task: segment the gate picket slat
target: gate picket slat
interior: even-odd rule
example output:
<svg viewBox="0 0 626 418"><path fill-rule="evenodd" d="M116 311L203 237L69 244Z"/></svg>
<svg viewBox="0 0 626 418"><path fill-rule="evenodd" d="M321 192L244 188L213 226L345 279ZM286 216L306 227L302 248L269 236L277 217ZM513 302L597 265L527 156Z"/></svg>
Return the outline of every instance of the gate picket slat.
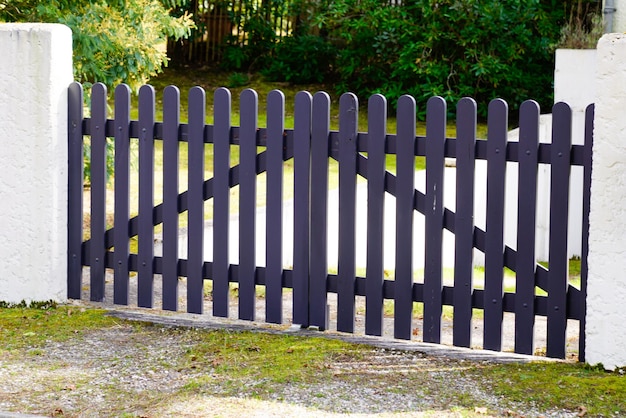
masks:
<svg viewBox="0 0 626 418"><path fill-rule="evenodd" d="M589 236L590 193L592 173L593 151L593 141L595 105L591 104L586 108L585 117L584 165L583 184L583 221L582 234L581 257L581 283L580 287L581 291L582 307L579 335L579 352L578 357L580 362L586 362L586 344L585 340L586 332L586 318L588 268Z"/></svg>
<svg viewBox="0 0 626 418"><path fill-rule="evenodd" d="M91 301L103 302L105 295L105 250L104 235L106 227L106 141L105 125L107 118L107 90L105 84L97 83L92 86L91 99L91 122L92 126L91 143L91 164L90 168L91 180L91 226L90 265L90 297Z"/></svg>
<svg viewBox="0 0 626 418"><path fill-rule="evenodd" d="M129 293L129 239L128 226L130 214L129 202L130 186L130 140L129 136L130 124L130 101L131 89L125 84L119 84L115 90L115 127L114 190L115 195L114 202L114 223L117 227L114 234L114 304L128 305Z"/></svg>
<svg viewBox="0 0 626 418"><path fill-rule="evenodd" d="M267 177L266 232L266 318L267 322L282 323L282 278L283 262L282 258L283 248L283 161L284 135L284 113L285 99L283 93L277 90L273 90L268 94L267 103Z"/></svg>
<svg viewBox="0 0 626 418"><path fill-rule="evenodd" d="M415 159L416 106L414 97L404 95L399 98L397 106L397 152L396 199L396 248L395 261L394 304L394 338L410 340L412 335L413 283L413 240L414 194L415 190L414 181Z"/></svg>
<svg viewBox="0 0 626 418"><path fill-rule="evenodd" d="M179 157L179 142L178 137L180 122L180 90L174 86L167 86L163 94L163 227L163 243L162 302L164 310L178 311L178 226L179 220L178 207Z"/></svg>
<svg viewBox="0 0 626 418"><path fill-rule="evenodd" d="M383 311L383 294L384 272L383 256L384 234L384 213L385 191L384 185L386 161L385 146L386 142L387 102L385 97L378 93L370 97L368 104L368 147L367 173L368 187L367 230L366 303L365 330L366 335L382 335Z"/></svg>
<svg viewBox="0 0 626 418"><path fill-rule="evenodd" d="M256 238L256 142L258 111L258 96L254 90L246 89L240 94L240 112L241 116L240 131L240 148L239 179L240 183L239 204L239 262L238 277L239 319L250 320L255 320L255 294ZM268 195L268 207L270 201Z"/></svg>
<svg viewBox="0 0 626 418"><path fill-rule="evenodd" d="M566 345L567 310L568 262L567 252L569 195L571 139L571 109L567 104L560 102L553 105L553 123L552 134L550 191L549 252L547 333L546 355L549 357L564 358Z"/></svg>
<svg viewBox="0 0 626 418"><path fill-rule="evenodd" d="M490 102L488 110L487 171L487 196L486 219L485 248L485 271L483 344L485 349L497 351L501 351L502 339L503 305L504 233L506 154L508 120L508 105L502 99L495 99Z"/></svg>
<svg viewBox="0 0 626 418"><path fill-rule="evenodd" d="M539 122L540 109L537 103L531 100L523 102L520 108L519 163L518 207L516 275L515 324L515 353L534 355L535 293L535 238L538 164Z"/></svg>
<svg viewBox="0 0 626 418"><path fill-rule="evenodd" d="M310 257L310 195L311 179L310 175L311 165L311 139L312 117L312 96L307 92L298 92L295 99L294 122L294 231L293 250L293 322L304 327L309 327L309 279ZM279 321L282 322L282 315Z"/></svg>
<svg viewBox="0 0 626 418"><path fill-rule="evenodd" d="M310 276L310 309L309 313L310 325L324 329L328 329L327 298L328 264L327 259L327 227L328 181L330 126L330 96L324 92L318 92L313 96L312 119L311 160L311 259L316 261L311 263Z"/></svg>
<svg viewBox="0 0 626 418"><path fill-rule="evenodd" d="M79 83L73 82L68 89L68 294L68 298L81 299L82 283L82 270L83 262L81 249L83 238L83 194L84 186L83 182L84 174L83 168L84 164L83 135L83 88Z"/></svg>
<svg viewBox="0 0 626 418"><path fill-rule="evenodd" d="M139 177L138 230L138 292L138 306L150 308L153 306L153 284L154 234L153 219L154 197L154 134L155 112L155 89L149 85L143 85L139 91Z"/></svg>
<svg viewBox="0 0 626 418"><path fill-rule="evenodd" d="M339 122L339 221L338 232L339 236L338 253L337 330L341 332L354 332L355 300L355 283L356 269L355 265L356 213L357 134L358 122L358 99L354 94L346 93L340 97Z"/></svg>
<svg viewBox="0 0 626 418"><path fill-rule="evenodd" d="M213 180L214 201L213 222L213 255L212 270L213 292L213 316L228 317L229 303L229 217L230 189L229 182L231 111L231 92L225 88L220 88L215 91L214 98L214 118L215 122L214 133L214 173Z"/></svg>
<svg viewBox="0 0 626 418"><path fill-rule="evenodd" d="M188 233L187 252L188 256L187 267L187 312L201 314L203 310L203 287L204 279L203 275L204 253L204 205L203 194L204 172L204 131L205 123L206 101L205 91L200 87L193 87L189 92L188 101L189 105L188 140Z"/></svg>
<svg viewBox="0 0 626 418"><path fill-rule="evenodd" d="M454 302L453 329L453 345L463 347L471 347L472 294L473 290L473 255L474 205L475 154L477 117L477 104L472 98L462 98L457 105L456 177L456 204L454 221L455 229L455 246L453 304Z"/></svg>
<svg viewBox="0 0 626 418"><path fill-rule="evenodd" d="M446 136L446 119L447 109L445 100L440 97L431 97L427 103L426 136L426 196L425 229L425 266L424 289L424 313L423 336L424 342L439 343L441 338L442 292L442 266L443 220L444 208L443 197L444 175L444 151Z"/></svg>

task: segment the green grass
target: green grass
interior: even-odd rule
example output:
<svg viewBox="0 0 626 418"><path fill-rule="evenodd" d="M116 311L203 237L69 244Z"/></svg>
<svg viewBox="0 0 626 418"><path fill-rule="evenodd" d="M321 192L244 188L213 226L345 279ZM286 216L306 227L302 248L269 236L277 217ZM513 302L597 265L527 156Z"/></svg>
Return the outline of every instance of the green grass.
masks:
<svg viewBox="0 0 626 418"><path fill-rule="evenodd" d="M523 402L535 405L541 409L550 408L565 409L571 411L579 411L581 416L600 416L605 417L626 415L626 378L621 372L607 373L603 369L582 364L560 363L532 363L521 365L495 365L477 366L468 371L467 376L477 377L490 386L493 393L513 402Z"/></svg>
<svg viewBox="0 0 626 418"><path fill-rule="evenodd" d="M188 350L185 361L187 367L210 367L214 373L233 379L250 379L261 380L266 384L307 381L311 376L310 370L324 371L328 363L339 357L358 359L361 353L368 349L364 346L346 343L341 341L315 337L307 337L284 335L279 337L275 335L247 332L226 332L217 332L203 333L193 347Z"/></svg>
<svg viewBox="0 0 626 418"><path fill-rule="evenodd" d="M52 341L64 341L86 330L97 329L115 325L119 320L104 315L104 311L92 309L76 308L65 306L56 307L54 303L43 305L43 308L35 308L22 306L16 307L0 307L0 352L27 349L35 349L34 353L37 354L37 349Z"/></svg>

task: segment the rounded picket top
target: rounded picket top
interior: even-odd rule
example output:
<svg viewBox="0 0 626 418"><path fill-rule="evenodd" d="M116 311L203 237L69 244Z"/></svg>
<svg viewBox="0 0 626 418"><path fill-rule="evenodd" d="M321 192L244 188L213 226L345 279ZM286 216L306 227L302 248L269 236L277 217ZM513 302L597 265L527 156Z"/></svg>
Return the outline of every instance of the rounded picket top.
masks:
<svg viewBox="0 0 626 418"><path fill-rule="evenodd" d="M206 101L206 95L205 91L202 87L198 86L193 86L189 91L189 95L188 99L189 103L189 107L192 108L196 106L201 106L204 108Z"/></svg>
<svg viewBox="0 0 626 418"><path fill-rule="evenodd" d="M169 85L165 87L164 90L163 94L166 95L166 94L171 95L176 94L180 95L180 89L175 85Z"/></svg>
<svg viewBox="0 0 626 418"><path fill-rule="evenodd" d="M311 128L312 134L312 142L324 142L328 143L328 132L330 128L330 104L331 100L328 93L321 91L314 94L312 101L312 118L311 116L312 124Z"/></svg>
<svg viewBox="0 0 626 418"><path fill-rule="evenodd" d="M82 125L82 121L84 109L83 107L84 99L84 93L82 84L75 81L69 84L68 91L68 104L69 114L71 119L70 124L73 131L80 125ZM82 147L82 140L81 145Z"/></svg>
<svg viewBox="0 0 626 418"><path fill-rule="evenodd" d="M240 106L244 104L247 101L253 101L257 103L258 103L258 93L253 89L248 88L243 90L240 94L240 100L241 104Z"/></svg>
<svg viewBox="0 0 626 418"><path fill-rule="evenodd" d="M525 153L528 155L534 155L539 140L540 116L540 106L535 100L526 100L520 105L519 116L519 141L526 149Z"/></svg>
<svg viewBox="0 0 626 418"><path fill-rule="evenodd" d="M568 103L562 102L558 102L553 105L552 109L552 113L553 115L557 113L564 114L571 114L571 108Z"/></svg>
<svg viewBox="0 0 626 418"><path fill-rule="evenodd" d="M433 96L428 99L427 104L427 115L433 112L443 112L445 116L447 109L447 104L444 98L440 96Z"/></svg>
<svg viewBox="0 0 626 418"><path fill-rule="evenodd" d="M558 102L552 106L552 143L562 143L571 145L572 137L572 111L570 106L564 102Z"/></svg>
<svg viewBox="0 0 626 418"><path fill-rule="evenodd" d="M69 86L70 89L75 89L80 88L81 90L83 89L83 85L79 82L75 81L72 81Z"/></svg>
<svg viewBox="0 0 626 418"><path fill-rule="evenodd" d="M358 110L358 97L353 93L347 92L349 93L343 93L340 97L340 102L339 100L340 108L341 109L345 109L354 110L354 111Z"/></svg>
<svg viewBox="0 0 626 418"><path fill-rule="evenodd" d="M325 107L330 110L330 106L331 100L330 96L327 92L321 91L317 92L313 95L313 108L316 109L321 107Z"/></svg>
<svg viewBox="0 0 626 418"><path fill-rule="evenodd" d="M304 126L307 131L310 131L311 120L312 114L312 104L313 98L311 94L307 91L301 91L296 94L295 98L294 109L294 129L297 129L299 131L300 126Z"/></svg>
<svg viewBox="0 0 626 418"><path fill-rule="evenodd" d="M92 84L91 90L91 94L92 96L97 95L102 95L106 96L107 94L107 87L104 83L100 82L99 82Z"/></svg>
<svg viewBox="0 0 626 418"><path fill-rule="evenodd" d="M356 140L355 134L358 128L358 99L356 95L352 93L345 93L341 95L339 103L339 124L340 138L344 137L345 133L345 139L352 140Z"/></svg>
<svg viewBox="0 0 626 418"><path fill-rule="evenodd" d="M520 106L520 113L526 112L539 113L540 113L540 106L537 101L530 99L532 100L527 100L523 102Z"/></svg>
<svg viewBox="0 0 626 418"><path fill-rule="evenodd" d="M164 121L174 119L177 124L180 113L180 89L174 85L170 85L166 86L163 92L163 117Z"/></svg>
<svg viewBox="0 0 626 418"><path fill-rule="evenodd" d="M402 107L416 107L416 102L414 97L410 95L407 94L400 96L397 102L397 108L399 109Z"/></svg>
<svg viewBox="0 0 626 418"><path fill-rule="evenodd" d="M295 97L295 101L294 108L300 111L294 113L298 113L305 111L304 112L310 115L312 104L313 97L310 92L306 91L299 91Z"/></svg>
<svg viewBox="0 0 626 418"><path fill-rule="evenodd" d="M122 84L117 85L114 91L114 104L115 102L114 110L116 119L122 119L119 121L127 125L128 121L122 121L129 118L130 108L131 95L131 91L130 87L126 84L122 83ZM120 130L124 129L124 127L120 125L118 128Z"/></svg>
<svg viewBox="0 0 626 418"><path fill-rule="evenodd" d="M230 108L230 106L232 99L232 95L229 89L225 87L221 87L217 89L216 89L214 93L214 99L215 107L220 106L224 106L226 103Z"/></svg>
<svg viewBox="0 0 626 418"><path fill-rule="evenodd" d="M295 100L296 103L300 101L312 101L312 97L313 97L309 91L303 90L296 93Z"/></svg>
<svg viewBox="0 0 626 418"><path fill-rule="evenodd" d="M476 100L470 97L463 97L458 101L457 106L457 115L462 112L472 113L477 113L477 105Z"/></svg>
<svg viewBox="0 0 626 418"><path fill-rule="evenodd" d="M506 140L506 133L508 130L508 103L502 99L498 98L490 101L488 108L488 139L499 138L498 141L502 140Z"/></svg>
<svg viewBox="0 0 626 418"><path fill-rule="evenodd" d="M284 109L285 101L285 96L284 94L281 90L275 89L268 93L267 100L267 105L268 109L272 108L279 107Z"/></svg>
<svg viewBox="0 0 626 418"><path fill-rule="evenodd" d="M130 96L131 92L131 91L130 87L126 84L125 83L121 83L115 87L114 93L116 98L121 96L122 95L126 96L126 95Z"/></svg>
<svg viewBox="0 0 626 418"><path fill-rule="evenodd" d="M416 102L414 97L410 95L403 95L398 99L397 104L397 124L399 130L401 125L412 124L413 126L412 130L415 131L416 117Z"/></svg>
<svg viewBox="0 0 626 418"><path fill-rule="evenodd" d="M145 84L140 87L139 92L139 99L141 100L142 96L144 99L148 97L155 97L155 90L153 86L149 84Z"/></svg>
<svg viewBox="0 0 626 418"><path fill-rule="evenodd" d="M497 98L490 101L488 107L488 112L490 116L492 112L496 112L499 114L508 114L508 103L504 100L500 98Z"/></svg>
<svg viewBox="0 0 626 418"><path fill-rule="evenodd" d="M387 98L379 93L371 95L367 102L367 113L369 118L387 118Z"/></svg>
<svg viewBox="0 0 626 418"><path fill-rule="evenodd" d="M371 95L368 100L368 106L378 106L382 107L384 105L386 109L387 103L387 98L383 95L379 93L375 94Z"/></svg>
<svg viewBox="0 0 626 418"><path fill-rule="evenodd" d="M441 96L434 96L429 98L427 102L426 127L427 137L439 138L445 143L447 116L447 103Z"/></svg>

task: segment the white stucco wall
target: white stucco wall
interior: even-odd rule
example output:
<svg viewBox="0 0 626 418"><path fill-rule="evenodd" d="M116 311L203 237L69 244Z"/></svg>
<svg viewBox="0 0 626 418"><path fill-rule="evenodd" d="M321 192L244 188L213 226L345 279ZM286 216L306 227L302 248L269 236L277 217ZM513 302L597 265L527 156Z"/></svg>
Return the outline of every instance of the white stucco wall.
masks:
<svg viewBox="0 0 626 418"><path fill-rule="evenodd" d="M585 113L587 106L595 102L596 94L594 79L596 70L597 53L595 49L556 49L555 54L554 102L566 102L572 108L572 143L578 145L584 145L585 119ZM575 165L571 170L570 184L568 252L569 257L581 255L582 243L582 238L583 168ZM539 224L549 225L549 211L538 211ZM545 176L546 188L549 193L549 178Z"/></svg>
<svg viewBox="0 0 626 418"><path fill-rule="evenodd" d="M626 211L624 204L626 200L626 118L623 113L626 108L626 34L609 34L602 37L598 45L596 87L597 95L595 116L594 147L591 198L589 247L589 270L586 327L586 359L591 364L601 363L608 369L626 366L626 310L623 305L626 300L626 279L623 274L626 269Z"/></svg>
<svg viewBox="0 0 626 418"><path fill-rule="evenodd" d="M67 292L67 87L72 80L72 36L69 28L56 24L0 24L0 163L2 167L0 171L0 300L9 302L54 300L65 301Z"/></svg>

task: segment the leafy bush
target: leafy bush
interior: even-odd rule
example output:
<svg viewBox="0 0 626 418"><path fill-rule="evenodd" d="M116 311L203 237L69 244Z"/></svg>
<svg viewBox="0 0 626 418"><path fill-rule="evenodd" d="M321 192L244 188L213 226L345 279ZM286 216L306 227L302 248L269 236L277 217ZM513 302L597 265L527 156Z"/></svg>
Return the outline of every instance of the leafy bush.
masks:
<svg viewBox="0 0 626 418"><path fill-rule="evenodd" d="M136 89L161 70L162 66L167 63L167 55L161 46L169 36L176 39L186 36L194 25L188 14L178 17L171 16L165 6L177 5L182 0L137 0L131 1L109 0L82 0L78 1L62 0L53 0L42 2L31 0L0 0L0 21L23 21L57 23L63 23L70 27L73 33L74 75L77 81L90 83L103 82L110 87L123 82Z"/></svg>
<svg viewBox="0 0 626 418"><path fill-rule="evenodd" d="M402 94L409 93L417 99L419 108L424 108L426 100L433 95L440 95L453 103L466 95L478 99L481 114L485 115L487 103L495 97L503 97L514 107L526 99L533 98L546 107L552 104L553 46L558 40L565 13L565 9L537 0L417 0L397 6L384 5L380 0L331 0L318 16L317 24L328 30L328 37L337 48L338 54L334 68L339 80L337 91L352 91L363 97L379 92L385 94L392 103Z"/></svg>
<svg viewBox="0 0 626 418"><path fill-rule="evenodd" d="M241 9L229 11L232 23L241 27L243 33L245 33L245 38L231 35L226 38L222 59L220 64L223 69L231 71L244 71L249 72L264 69L267 65L267 60L269 52L275 45L278 40L274 20L281 16L286 6L286 0L277 0L259 3L254 0L241 0Z"/></svg>
<svg viewBox="0 0 626 418"><path fill-rule="evenodd" d="M320 36L309 34L289 36L273 47L271 52L272 56L268 67L261 72L271 81L286 81L298 84L311 83L321 83L331 75L331 64L336 53L335 48Z"/></svg>

